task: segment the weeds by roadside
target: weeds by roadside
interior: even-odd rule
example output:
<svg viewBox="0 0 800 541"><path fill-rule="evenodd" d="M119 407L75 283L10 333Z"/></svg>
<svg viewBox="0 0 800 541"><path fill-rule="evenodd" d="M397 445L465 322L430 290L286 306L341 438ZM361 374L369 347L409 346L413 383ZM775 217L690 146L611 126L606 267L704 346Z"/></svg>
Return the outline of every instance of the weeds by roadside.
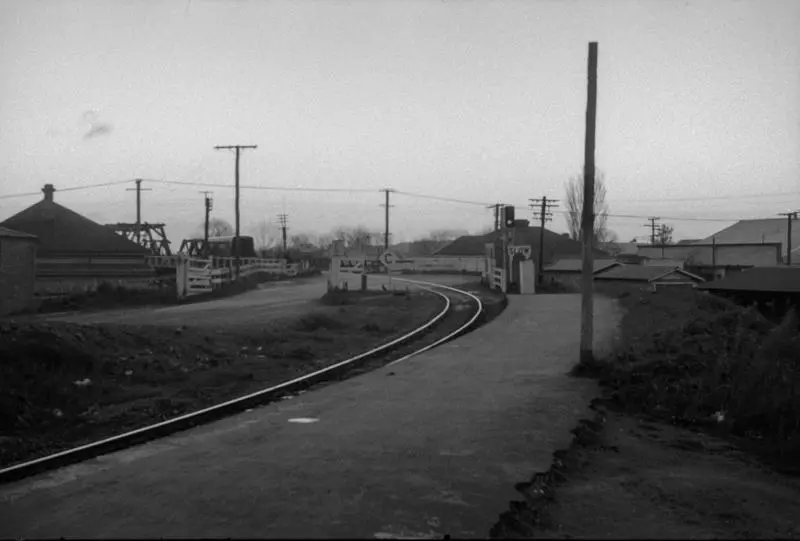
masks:
<svg viewBox="0 0 800 541"><path fill-rule="evenodd" d="M777 460L782 468L800 471L800 353L800 336L797 316L790 312L779 325L772 324L752 307L743 307L721 298L687 289L653 292L627 289L614 292L626 312L616 353L610 358L595 361L592 366L577 366L574 374L596 376L610 393L613 405L626 411L646 414L681 424L707 427L718 433L732 435L749 441L755 452Z"/></svg>

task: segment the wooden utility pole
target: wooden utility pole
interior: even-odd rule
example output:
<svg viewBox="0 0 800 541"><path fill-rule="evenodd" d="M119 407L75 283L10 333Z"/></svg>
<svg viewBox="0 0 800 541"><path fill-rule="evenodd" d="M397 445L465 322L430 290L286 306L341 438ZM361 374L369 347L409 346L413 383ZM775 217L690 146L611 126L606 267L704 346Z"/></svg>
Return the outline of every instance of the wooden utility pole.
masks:
<svg viewBox="0 0 800 541"><path fill-rule="evenodd" d="M204 195L204 206L205 210L204 215L205 216L204 223L204 243L203 252L206 257L210 254L209 239L210 213L213 207L213 199L208 195L213 192L207 191L201 191Z"/></svg>
<svg viewBox="0 0 800 541"><path fill-rule="evenodd" d="M283 254L286 258L288 248L287 247L287 234L288 214L279 214L279 221L281 229L282 236L282 240Z"/></svg>
<svg viewBox="0 0 800 541"><path fill-rule="evenodd" d="M593 362L593 264L594 202L595 152L598 46L598 42L590 42L588 50L588 91L586 117L583 205L582 214L582 229L583 233L582 244L582 291L581 314L580 350L580 363L589 363Z"/></svg>
<svg viewBox="0 0 800 541"><path fill-rule="evenodd" d="M537 282L540 286L543 280L544 244L544 238L545 224L552 219L553 213L549 210L557 205L558 200L548 200L546 196L543 196L542 199L531 199L533 212L533 219L540 218L539 249L537 267Z"/></svg>
<svg viewBox="0 0 800 541"><path fill-rule="evenodd" d="M487 206L488 209L494 209L494 231L497 231L501 229L500 224L500 210L503 205L502 203L495 203L495 204Z"/></svg>
<svg viewBox="0 0 800 541"><path fill-rule="evenodd" d="M645 227L651 228L651 246L655 246L656 242L656 232L660 226L655 222L661 219L658 217L649 217L650 224L645 224Z"/></svg>
<svg viewBox="0 0 800 541"><path fill-rule="evenodd" d="M235 150L235 228L234 253L236 260L235 264L236 270L236 277L238 280L240 263L239 262L241 249L239 237L240 235L240 177L239 173L240 153L241 149L256 149L257 145L221 145L213 147L218 150Z"/></svg>
<svg viewBox="0 0 800 541"><path fill-rule="evenodd" d="M782 213L778 215L786 216L788 221L787 234L787 250L786 265L789 266L791 265L792 239L792 235L793 221L798 219L798 214L800 214L797 210L792 212Z"/></svg>
<svg viewBox="0 0 800 541"><path fill-rule="evenodd" d="M135 235L136 240L137 244L140 243L141 233L141 191L152 191L149 189L144 189L141 187L142 179L135 179L136 187L132 188L126 189L126 191L136 191L136 212Z"/></svg>
<svg viewBox="0 0 800 541"><path fill-rule="evenodd" d="M390 210L389 210L392 205L390 205L390 193L394 190L387 188L382 190L385 194L385 201L382 205L385 209L385 220L384 243L384 251L388 251L389 247L390 231Z"/></svg>

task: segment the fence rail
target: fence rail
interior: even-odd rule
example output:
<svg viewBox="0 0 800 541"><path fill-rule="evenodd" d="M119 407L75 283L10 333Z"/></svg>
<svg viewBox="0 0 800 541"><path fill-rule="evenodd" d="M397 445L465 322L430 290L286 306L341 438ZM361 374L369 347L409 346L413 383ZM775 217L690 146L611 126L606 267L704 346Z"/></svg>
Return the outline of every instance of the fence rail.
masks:
<svg viewBox="0 0 800 541"><path fill-rule="evenodd" d="M179 298L208 293L221 286L237 280L236 263L236 258L217 257L201 258L180 254L175 256L148 256L147 260L150 265L163 267L176 268L177 289ZM297 276L301 268L301 264L289 264L282 259L239 258L238 279L258 273L265 273L292 277Z"/></svg>

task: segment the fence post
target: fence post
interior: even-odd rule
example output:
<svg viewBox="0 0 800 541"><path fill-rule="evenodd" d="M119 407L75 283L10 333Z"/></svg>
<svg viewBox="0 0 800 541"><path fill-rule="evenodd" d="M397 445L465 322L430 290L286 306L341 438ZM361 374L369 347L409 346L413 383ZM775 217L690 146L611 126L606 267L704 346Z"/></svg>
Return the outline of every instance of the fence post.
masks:
<svg viewBox="0 0 800 541"><path fill-rule="evenodd" d="M177 259L176 274L176 287L178 300L182 300L186 298L188 283L188 276L187 265L188 259L183 255L179 255Z"/></svg>

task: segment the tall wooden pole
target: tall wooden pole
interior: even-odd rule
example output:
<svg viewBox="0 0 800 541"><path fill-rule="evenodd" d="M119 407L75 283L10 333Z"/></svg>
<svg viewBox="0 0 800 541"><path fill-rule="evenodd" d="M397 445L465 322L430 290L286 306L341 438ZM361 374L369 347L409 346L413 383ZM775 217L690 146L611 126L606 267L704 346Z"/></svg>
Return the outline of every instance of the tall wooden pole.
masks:
<svg viewBox="0 0 800 541"><path fill-rule="evenodd" d="M141 191L151 191L148 189L144 189L141 187L142 179L135 179L136 188L130 189L125 190L128 191L136 191L136 217L135 230L134 234L137 243L140 243L141 235Z"/></svg>
<svg viewBox="0 0 800 541"><path fill-rule="evenodd" d="M232 149L235 150L235 230L234 249L235 263L236 279L239 279L240 258L241 252L240 246L241 242L239 238L240 234L240 190L239 173L240 151L243 149L256 149L257 145L220 145L213 148L220 150L224 149L228 150Z"/></svg>
<svg viewBox="0 0 800 541"><path fill-rule="evenodd" d="M588 94L586 114L584 177L582 220L582 291L580 345L580 363L589 363L593 361L593 265L594 219L595 142L596 118L598 42L589 42L588 59Z"/></svg>

